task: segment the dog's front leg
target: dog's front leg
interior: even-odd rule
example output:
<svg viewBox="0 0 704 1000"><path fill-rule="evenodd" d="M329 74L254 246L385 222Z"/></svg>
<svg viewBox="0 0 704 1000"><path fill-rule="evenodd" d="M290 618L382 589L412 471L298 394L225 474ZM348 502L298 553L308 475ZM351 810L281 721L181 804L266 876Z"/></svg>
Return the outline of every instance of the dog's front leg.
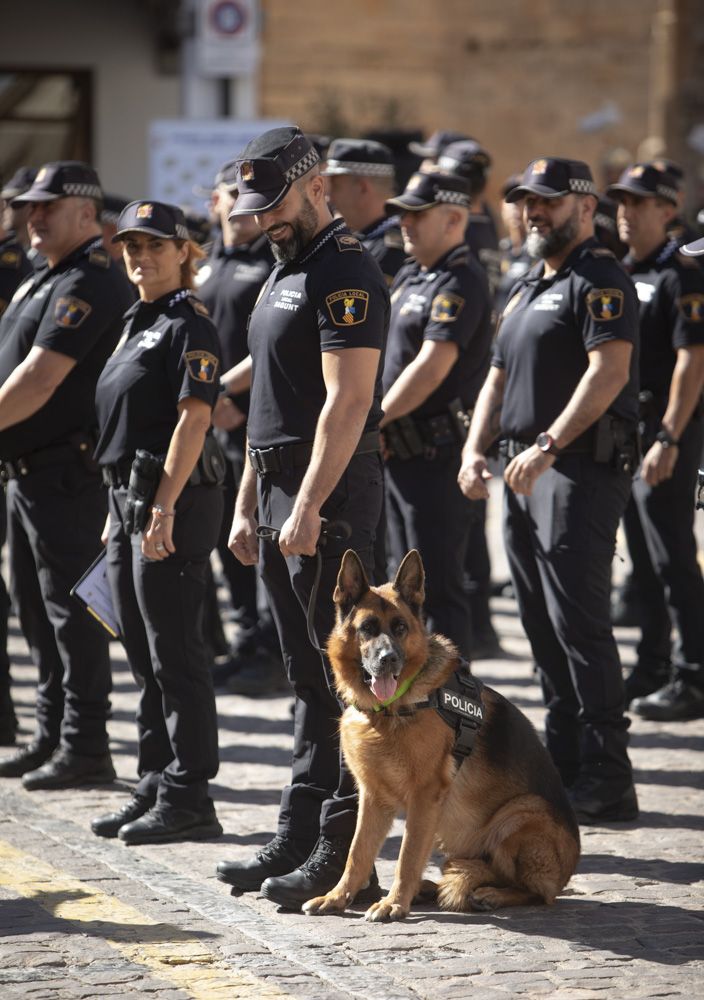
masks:
<svg viewBox="0 0 704 1000"><path fill-rule="evenodd" d="M438 826L441 809L447 793L438 794L437 790L425 788L418 790L407 806L407 816L401 849L395 872L393 884L387 897L372 905L365 914L365 919L369 921L397 920L404 919L410 911L411 903L419 888L424 869L430 855Z"/></svg>
<svg viewBox="0 0 704 1000"><path fill-rule="evenodd" d="M303 911L308 914L338 913L343 912L369 878L376 858L392 824L395 814L395 808L371 798L363 788L360 792L359 809L354 837L352 842L343 874L337 885L325 895L311 899L303 905Z"/></svg>

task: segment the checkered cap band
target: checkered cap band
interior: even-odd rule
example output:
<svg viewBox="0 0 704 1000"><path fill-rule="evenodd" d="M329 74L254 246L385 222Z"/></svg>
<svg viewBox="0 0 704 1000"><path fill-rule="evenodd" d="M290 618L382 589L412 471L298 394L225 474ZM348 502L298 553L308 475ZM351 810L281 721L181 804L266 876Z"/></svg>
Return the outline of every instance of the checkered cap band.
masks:
<svg viewBox="0 0 704 1000"><path fill-rule="evenodd" d="M592 180L579 178L569 178L569 188L572 193L597 195L596 186Z"/></svg>
<svg viewBox="0 0 704 1000"><path fill-rule="evenodd" d="M97 186L85 183L63 183L63 189L64 195L71 196L91 198L100 200L103 196L101 188Z"/></svg>
<svg viewBox="0 0 704 1000"><path fill-rule="evenodd" d="M346 173L370 176L386 176L390 177L394 175L394 168L393 164L347 161L348 160L328 159L327 162L326 170L342 171Z"/></svg>
<svg viewBox="0 0 704 1000"><path fill-rule="evenodd" d="M656 193L660 196L669 200L670 200L676 204L678 201L678 193L676 189L663 184L658 184L656 187Z"/></svg>
<svg viewBox="0 0 704 1000"><path fill-rule="evenodd" d="M470 208L470 196L462 192L438 189L435 195L435 201L452 204Z"/></svg>
<svg viewBox="0 0 704 1000"><path fill-rule="evenodd" d="M178 238L185 240L189 240L190 236L189 231L186 226L176 222L175 227L175 233Z"/></svg>
<svg viewBox="0 0 704 1000"><path fill-rule="evenodd" d="M310 148L301 159L286 170L284 175L287 183L291 184L310 170L319 160L319 156L315 148Z"/></svg>

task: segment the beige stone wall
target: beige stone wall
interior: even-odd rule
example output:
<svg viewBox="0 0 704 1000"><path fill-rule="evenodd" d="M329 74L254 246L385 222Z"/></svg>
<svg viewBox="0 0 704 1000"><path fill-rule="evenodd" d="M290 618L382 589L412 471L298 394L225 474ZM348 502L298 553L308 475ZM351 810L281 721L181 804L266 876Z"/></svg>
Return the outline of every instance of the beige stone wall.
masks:
<svg viewBox="0 0 704 1000"><path fill-rule="evenodd" d="M605 149L618 145L634 150L646 134L652 16L658 0L530 0L357 0L349 3L315 0L264 0L264 54L260 80L260 110L265 115L286 116L312 131L324 130L338 118L341 125L357 132L387 124L425 129L449 127L465 130L480 139L494 156L493 189L509 174L542 153L586 158L595 168ZM612 101L622 114L622 122L591 134L580 130L579 120L603 107Z"/></svg>

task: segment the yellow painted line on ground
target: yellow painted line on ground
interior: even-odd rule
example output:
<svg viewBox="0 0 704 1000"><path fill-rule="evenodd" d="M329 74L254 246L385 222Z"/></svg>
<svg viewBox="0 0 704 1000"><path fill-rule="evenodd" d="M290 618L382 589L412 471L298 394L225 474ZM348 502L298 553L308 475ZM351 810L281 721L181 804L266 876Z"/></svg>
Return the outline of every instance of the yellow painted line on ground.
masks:
<svg viewBox="0 0 704 1000"><path fill-rule="evenodd" d="M105 941L130 961L146 967L177 987L189 993L193 1000L215 1000L219 998L255 1000L282 1000L290 995L247 972L230 969L196 937L175 926L158 922L119 900L84 882L80 881L0 840L0 885L17 894L34 901L53 916L73 923L77 930Z"/></svg>

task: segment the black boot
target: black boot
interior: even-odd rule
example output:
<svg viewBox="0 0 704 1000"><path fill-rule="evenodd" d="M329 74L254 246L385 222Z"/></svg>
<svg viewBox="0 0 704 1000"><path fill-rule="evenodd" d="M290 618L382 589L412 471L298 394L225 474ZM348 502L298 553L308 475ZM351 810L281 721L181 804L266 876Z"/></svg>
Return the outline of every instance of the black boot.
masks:
<svg viewBox="0 0 704 1000"><path fill-rule="evenodd" d="M665 663L660 666L647 666L637 663L624 681L625 695L625 703L628 707L633 700L652 694L667 684L670 674L670 663Z"/></svg>
<svg viewBox="0 0 704 1000"><path fill-rule="evenodd" d="M598 824L604 822L627 822L635 820L639 813L638 801L634 785L628 781L622 782L590 776L580 776L567 791L567 795L572 804L578 822L585 825Z"/></svg>
<svg viewBox="0 0 704 1000"><path fill-rule="evenodd" d="M293 871L309 856L311 849L311 841L295 840L278 834L274 839L259 851L252 859L245 861L223 861L218 863L216 871L218 880L231 885L238 891L257 891L265 880L271 876L285 875Z"/></svg>
<svg viewBox="0 0 704 1000"><path fill-rule="evenodd" d="M77 755L62 747L54 753L50 760L39 767L24 774L22 782L27 790L45 790L73 788L91 785L111 783L117 777L109 752L98 756Z"/></svg>
<svg viewBox="0 0 704 1000"><path fill-rule="evenodd" d="M261 886L262 895L286 909L298 911L306 901L317 896L326 894L338 883L344 870L351 841L346 837L329 837L321 835L313 851L305 862L289 874L281 877L269 877ZM355 897L356 902L370 904L379 900L382 894L374 867L366 884Z"/></svg>
<svg viewBox="0 0 704 1000"><path fill-rule="evenodd" d="M154 804L153 800L135 793L122 807L115 812L98 817L91 821L91 828L95 835L107 838L116 838L121 827L143 816Z"/></svg>
<svg viewBox="0 0 704 1000"><path fill-rule="evenodd" d="M38 741L33 741L26 746L22 747L9 757L0 762L0 777L19 777L38 768L50 759L55 749L55 745Z"/></svg>
<svg viewBox="0 0 704 1000"><path fill-rule="evenodd" d="M121 826L118 833L118 838L128 845L211 839L221 836L223 831L213 805L210 801L208 806L201 810L181 809L159 802L137 819Z"/></svg>
<svg viewBox="0 0 704 1000"><path fill-rule="evenodd" d="M704 690L686 682L682 677L678 677L658 690L646 697L636 698L630 705L630 711L644 719L658 721L684 721L704 717Z"/></svg>
<svg viewBox="0 0 704 1000"><path fill-rule="evenodd" d="M0 692L0 746L11 746L15 744L18 726L18 722L9 688L3 688Z"/></svg>

